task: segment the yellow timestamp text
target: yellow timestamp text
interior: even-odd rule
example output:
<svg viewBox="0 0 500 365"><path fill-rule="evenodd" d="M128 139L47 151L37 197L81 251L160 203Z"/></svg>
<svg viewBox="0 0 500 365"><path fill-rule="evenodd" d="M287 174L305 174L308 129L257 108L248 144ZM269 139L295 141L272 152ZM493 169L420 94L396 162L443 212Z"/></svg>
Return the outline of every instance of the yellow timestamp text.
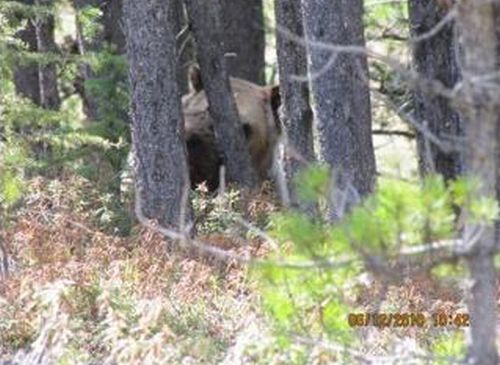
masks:
<svg viewBox="0 0 500 365"><path fill-rule="evenodd" d="M428 326L441 327L466 327L470 326L470 317L468 313L456 313L438 312L434 313L414 312L373 313L350 313L347 317L348 324L352 327L363 327L372 326L381 328L394 327L392 328L411 327L424 327Z"/></svg>

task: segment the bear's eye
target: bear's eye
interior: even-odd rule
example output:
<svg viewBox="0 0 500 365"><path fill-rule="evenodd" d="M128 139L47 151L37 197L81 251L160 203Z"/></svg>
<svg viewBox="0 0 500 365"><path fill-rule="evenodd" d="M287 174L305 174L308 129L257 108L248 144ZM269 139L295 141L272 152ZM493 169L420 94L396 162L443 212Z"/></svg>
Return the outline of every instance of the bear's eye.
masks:
<svg viewBox="0 0 500 365"><path fill-rule="evenodd" d="M252 132L251 126L247 123L244 123L243 125L243 129L245 136L246 139L249 140L251 136Z"/></svg>

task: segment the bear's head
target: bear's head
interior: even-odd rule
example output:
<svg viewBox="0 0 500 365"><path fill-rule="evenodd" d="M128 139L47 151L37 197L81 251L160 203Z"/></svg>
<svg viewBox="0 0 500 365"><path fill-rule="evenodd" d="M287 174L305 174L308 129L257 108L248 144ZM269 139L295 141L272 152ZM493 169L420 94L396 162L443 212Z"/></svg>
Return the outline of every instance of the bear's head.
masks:
<svg viewBox="0 0 500 365"><path fill-rule="evenodd" d="M266 179L273 162L275 149L281 130L278 114L278 109L280 105L279 86L260 86L247 81L231 77L230 84L235 100L253 164L261 180ZM190 73L191 92L183 97L182 102L185 121L185 134L190 172L191 183L193 187L206 180L209 190L215 190L219 183L219 170L222 163L221 155L217 149L212 120L208 110L208 103L198 69L193 69Z"/></svg>

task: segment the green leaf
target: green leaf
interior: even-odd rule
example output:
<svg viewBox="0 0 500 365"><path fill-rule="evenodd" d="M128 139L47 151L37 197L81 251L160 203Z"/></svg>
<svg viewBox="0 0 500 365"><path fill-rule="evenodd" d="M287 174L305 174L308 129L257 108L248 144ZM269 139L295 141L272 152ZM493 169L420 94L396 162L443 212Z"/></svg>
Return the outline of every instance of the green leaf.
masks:
<svg viewBox="0 0 500 365"><path fill-rule="evenodd" d="M470 205L471 218L473 222L482 223L489 223L493 221L498 218L499 214L499 206L497 200L493 198L481 197L480 198L473 200Z"/></svg>
<svg viewBox="0 0 500 365"><path fill-rule="evenodd" d="M7 207L13 204L21 197L22 193L22 183L20 179L13 175L13 173L9 171L6 171L1 178L0 187L0 202Z"/></svg>
<svg viewBox="0 0 500 365"><path fill-rule="evenodd" d="M325 196L328 191L330 183L330 171L328 167L323 165L311 165L299 173L296 177L294 182L297 188L298 194L300 199L306 202L316 202L320 198Z"/></svg>

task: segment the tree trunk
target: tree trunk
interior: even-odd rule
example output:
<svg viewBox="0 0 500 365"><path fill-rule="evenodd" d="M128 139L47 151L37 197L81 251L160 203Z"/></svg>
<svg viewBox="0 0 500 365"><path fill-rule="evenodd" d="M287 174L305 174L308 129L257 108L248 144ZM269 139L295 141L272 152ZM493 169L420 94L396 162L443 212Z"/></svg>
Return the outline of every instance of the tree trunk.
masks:
<svg viewBox="0 0 500 365"><path fill-rule="evenodd" d="M38 73L40 96L40 105L45 108L53 110L58 110L60 106L61 102L58 89L57 81L57 71L55 63L50 63L45 65L39 65L38 69ZM55 41L55 23L53 15L43 19L39 18L36 21L36 27L37 49L39 53L50 52L54 53L58 50ZM54 0L36 0L35 3L38 6L54 6Z"/></svg>
<svg viewBox="0 0 500 365"><path fill-rule="evenodd" d="M439 33L419 41L413 46L413 63L417 72L426 79L439 81L449 88L453 88L460 76L455 52L454 31L453 23L445 26ZM458 145L457 137L463 136L463 127L459 113L452 109L449 99L439 96L431 96L420 90L414 90L413 99L415 111L415 116L418 122L436 136L453 144ZM417 141L420 171L423 176L429 173L439 173L447 180L454 179L463 172L463 158L458 151L447 153L441 150L438 146L431 144L423 134L417 132ZM443 18L446 14L446 10L440 7L435 0L409 0L410 30L411 36L415 38L427 33L435 27Z"/></svg>
<svg viewBox="0 0 500 365"><path fill-rule="evenodd" d="M176 35L178 54L177 79L181 95L187 94L189 90L188 75L189 68L192 64L194 60L193 47L193 41L187 28L187 20L183 0L173 0L175 9L175 14L174 30Z"/></svg>
<svg viewBox="0 0 500 365"><path fill-rule="evenodd" d="M84 8L88 6L95 7L99 7L100 0L73 0L73 4L75 8L76 12L77 37L78 49L80 55L88 55L90 52L99 50L101 48L104 37L104 33L101 29L93 38L86 38L83 33L82 24L79 17L79 12ZM79 75L76 87L78 93L82 99L83 106L83 110L88 119L94 121L99 118L98 107L98 102L86 89L86 82L96 77L90 65L83 61L80 66Z"/></svg>
<svg viewBox="0 0 500 365"><path fill-rule="evenodd" d="M127 43L127 53L129 64L129 78L131 89L132 141L136 160L135 169L138 199L140 199L143 212L148 218L157 219L163 226L178 227L181 222L183 196L189 185L186 151L183 135L184 125L180 97L176 81L176 53L174 31L172 27L174 12L171 1L167 0L158 1L150 0L145 1L125 0L123 21Z"/></svg>
<svg viewBox="0 0 500 365"><path fill-rule="evenodd" d="M265 58L265 36L262 0L221 0L222 9L221 13L222 15L224 52L228 54L227 59L228 69L230 76L244 79L259 84L264 84Z"/></svg>
<svg viewBox="0 0 500 365"><path fill-rule="evenodd" d="M14 80L17 92L22 95L29 98L36 104L44 108L55 110L59 109L61 100L59 96L57 82L56 65L52 63L47 65L35 64L17 67L14 73ZM28 51L41 53L48 52L55 52L57 49L54 38L54 16L28 18L26 28L18 32L17 36L28 45ZM49 6L53 6L53 0L26 0L21 2L26 5Z"/></svg>
<svg viewBox="0 0 500 365"><path fill-rule="evenodd" d="M17 66L14 70L14 82L16 90L18 94L28 98L35 104L42 108L53 110L59 110L61 102L59 95L56 64L52 63L39 63L35 62L25 66ZM53 15L48 15L41 16L35 15L27 20L27 26L16 34L26 44L29 52L37 53L40 58L46 53L55 53L57 49L54 38L54 19ZM35 142L31 147L36 159L45 158L50 156L50 146L45 142ZM48 7L53 6L53 0L26 0L21 2L25 5ZM36 133L41 133L49 131L51 126L45 124ZM23 133L30 134L34 132L35 127L26 127Z"/></svg>
<svg viewBox="0 0 500 365"><path fill-rule="evenodd" d="M104 35L103 37L104 41L113 46L114 46L116 54L125 54L126 50L125 38L121 24L120 20L122 19L123 0L112 0L103 3L103 15Z"/></svg>
<svg viewBox="0 0 500 365"><path fill-rule="evenodd" d="M371 109L368 82L368 71L366 55L343 53L335 53L315 47L311 42L318 41L334 45L352 45L364 47L365 43L362 19L363 5L361 0L320 0L314 1L302 0L302 4L309 59L309 73L314 101L313 107L318 129L321 156L332 168L334 175L334 187L330 203L330 219L334 220L340 218L347 208L356 203L360 197L372 192L375 180L375 161L371 130ZM335 62L326 68L332 57L336 57Z"/></svg>
<svg viewBox="0 0 500 365"><path fill-rule="evenodd" d="M222 154L224 165L226 166L229 179L249 188L256 187L257 177L252 165L243 130L234 98L230 88L229 77L226 68L226 61L222 52L222 36L220 18L220 5L219 0L215 0L208 2L204 0L185 0L189 20L196 44L198 62L200 66L203 86L207 96L210 114L214 121L214 127L217 143Z"/></svg>
<svg viewBox="0 0 500 365"><path fill-rule="evenodd" d="M31 64L23 66L22 65L15 67L14 74L14 81L16 93L30 99L35 105L40 105L40 97L38 65L35 63L31 63ZM37 52L37 40L35 23L33 19L27 19L26 27L23 29L17 32L16 37L18 38L27 45L27 51L32 52ZM28 5L33 5L35 0L25 0L21 3Z"/></svg>
<svg viewBox="0 0 500 365"><path fill-rule="evenodd" d="M300 202L297 196L294 179L303 167L309 162L314 160L312 124L313 117L309 102L309 89L307 83L295 81L291 79L293 75L303 76L307 75L307 53L303 46L290 40L280 29L290 32L299 37L304 37L302 14L299 0L276 0L275 5L275 10L278 29L277 34L277 51L280 80L280 92L284 115L283 122L285 129L286 137L285 154L283 163L290 197L290 202L293 207L298 207L305 211L312 213L314 206Z"/></svg>
<svg viewBox="0 0 500 365"><path fill-rule="evenodd" d="M500 0L463 0L457 4L458 12L457 20L460 28L461 44L463 48L463 88L460 93L466 100L464 104L464 115L467 121L466 135L468 175L481 183L477 197L495 197L496 173L497 169L495 156L498 149L496 135L498 125L500 85L497 78L490 77L498 72L499 58L499 36L496 32L500 23ZM496 312L496 287L495 282L496 274L494 264L495 234L493 226L487 226L479 239L472 247L467 259L472 281L469 302L469 310L471 319L470 342L467 364L496 365L499 360L495 343L497 319ZM464 235L479 227L473 222L468 222Z"/></svg>
<svg viewBox="0 0 500 365"><path fill-rule="evenodd" d="M125 39L120 22L122 15L123 0L116 0L104 2L101 0L72 0L77 13L77 17L76 21L79 53L82 55L88 55L92 52L98 52L102 50L105 45L110 46L114 54L119 55L125 54ZM97 75L88 63L82 63L80 66L80 77L77 86L77 90L82 98L85 113L89 120L97 120L102 117L99 110L99 100L88 91L86 87L87 81L99 79L102 75ZM81 21L80 22L78 12L87 6L98 8L102 11L102 16L98 19L100 27L99 31L91 38L86 38L83 33Z"/></svg>

